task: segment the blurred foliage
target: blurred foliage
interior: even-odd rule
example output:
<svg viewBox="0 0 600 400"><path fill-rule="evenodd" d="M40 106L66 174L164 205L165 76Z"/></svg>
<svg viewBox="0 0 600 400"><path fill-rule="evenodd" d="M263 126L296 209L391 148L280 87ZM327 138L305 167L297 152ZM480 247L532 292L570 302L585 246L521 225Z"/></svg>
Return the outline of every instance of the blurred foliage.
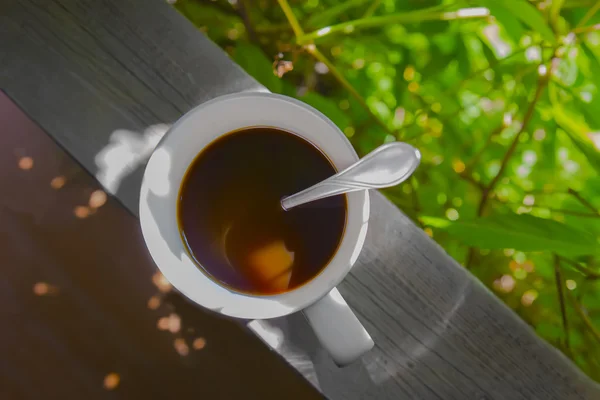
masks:
<svg viewBox="0 0 600 400"><path fill-rule="evenodd" d="M423 162L411 182L384 192L389 198L547 340L575 361L591 377L600 381L600 17L600 2L591 0L231 0L178 0L175 7L224 49L243 68L272 91L299 98L328 115L350 139L360 155L385 142L399 140L411 142L422 150Z"/></svg>

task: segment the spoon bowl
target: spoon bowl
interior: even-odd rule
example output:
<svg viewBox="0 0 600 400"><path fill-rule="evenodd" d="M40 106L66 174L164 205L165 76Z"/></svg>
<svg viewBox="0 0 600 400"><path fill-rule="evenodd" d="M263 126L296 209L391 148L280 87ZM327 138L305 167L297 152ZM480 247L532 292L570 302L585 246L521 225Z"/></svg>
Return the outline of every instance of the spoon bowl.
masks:
<svg viewBox="0 0 600 400"><path fill-rule="evenodd" d="M327 179L297 193L283 198L280 206L285 210L289 210L294 207L320 199L349 192L368 189L379 189L394 186L408 179L420 164L421 154L417 149L407 143L399 142L394 142L380 146L349 167Z"/></svg>

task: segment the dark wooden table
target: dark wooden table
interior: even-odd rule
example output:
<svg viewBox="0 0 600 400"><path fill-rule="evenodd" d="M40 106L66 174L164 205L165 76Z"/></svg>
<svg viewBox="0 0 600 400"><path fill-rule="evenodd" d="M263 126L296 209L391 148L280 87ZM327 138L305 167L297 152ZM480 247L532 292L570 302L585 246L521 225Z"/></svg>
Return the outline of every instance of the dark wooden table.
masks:
<svg viewBox="0 0 600 400"><path fill-rule="evenodd" d="M564 356L537 337L534 332L380 194L373 194L368 240L357 265L339 289L377 343L375 349L351 366L339 370L321 348L301 315L266 321L251 321L246 325L322 393L331 399L600 399L599 387L579 372ZM246 90L261 90L261 86L230 61L226 55L162 0L2 0L0 7L0 87L131 212L137 216L138 193L145 160L165 128L193 106L219 95ZM120 290L134 290L123 285Z"/></svg>

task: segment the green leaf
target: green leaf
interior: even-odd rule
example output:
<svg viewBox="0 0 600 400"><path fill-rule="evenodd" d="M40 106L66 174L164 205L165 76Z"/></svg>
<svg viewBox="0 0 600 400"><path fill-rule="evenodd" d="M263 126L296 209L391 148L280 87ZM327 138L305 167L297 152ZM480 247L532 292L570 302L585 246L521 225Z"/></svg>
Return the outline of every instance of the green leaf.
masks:
<svg viewBox="0 0 600 400"><path fill-rule="evenodd" d="M544 322L539 324L536 328L536 330L540 335L548 340L557 340L562 338L563 333L562 328L558 325L557 325Z"/></svg>
<svg viewBox="0 0 600 400"><path fill-rule="evenodd" d="M549 18L551 25L556 29L554 30L558 30L558 23L560 15L560 12L565 0L552 0L552 2L549 11Z"/></svg>
<svg viewBox="0 0 600 400"><path fill-rule="evenodd" d="M442 229L448 228L452 223L452 222L446 219L438 217L424 216L422 216L418 219L420 219L422 223L428 226L429 226Z"/></svg>
<svg viewBox="0 0 600 400"><path fill-rule="evenodd" d="M307 27L314 28L321 28L329 24L338 22L340 16L345 14L351 9L359 6L367 2L366 0L347 0L341 3L314 14L309 18L307 20L305 24Z"/></svg>
<svg viewBox="0 0 600 400"><path fill-rule="evenodd" d="M538 33L546 40L552 43L555 43L555 37L551 29L546 22L542 14L537 10L538 9L526 0L506 0L502 3L512 10L513 14L524 24L528 26Z"/></svg>
<svg viewBox="0 0 600 400"><path fill-rule="evenodd" d="M549 16L551 20L556 20L560 14L560 11L562 7L565 2L565 0L552 0L549 12Z"/></svg>
<svg viewBox="0 0 600 400"><path fill-rule="evenodd" d="M567 114L559 103L553 103L553 116L556 122L565 132L574 145L584 154L592 167L600 174L600 153L589 136L590 130L584 122L579 120L573 116Z"/></svg>
<svg viewBox="0 0 600 400"><path fill-rule="evenodd" d="M537 32L546 40L552 43L555 43L555 37L551 29L548 25L542 14L538 11L536 7L531 4L526 0L484 0L483 3L491 10L503 8L511 14L515 18L521 21L525 25L530 27L533 31Z"/></svg>
<svg viewBox="0 0 600 400"><path fill-rule="evenodd" d="M540 161L547 166L548 170L554 171L556 167L557 140L556 135L556 130L550 131L546 131L546 139L542 143L542 153L544 156Z"/></svg>
<svg viewBox="0 0 600 400"><path fill-rule="evenodd" d="M246 42L240 41L236 46L233 58L237 64L241 66L244 70L272 92L280 93L282 87L281 80L274 74L272 64L257 46L251 44Z"/></svg>
<svg viewBox="0 0 600 400"><path fill-rule="evenodd" d="M342 130L351 124L350 117L339 108L338 104L333 100L320 95L314 92L308 92L303 96L297 98L312 106L324 114L336 124Z"/></svg>
<svg viewBox="0 0 600 400"><path fill-rule="evenodd" d="M586 85L585 91L592 94L592 99L588 102L579 101L577 107L582 109L586 115L586 119L593 129L596 130L600 129L600 113L597 112L600 108L600 60L596 53L590 49L588 45L582 43L579 48L583 51L579 51L578 59L582 67L580 67L580 71L585 71L584 80L587 81L588 85ZM590 83L595 87L595 90L591 90ZM581 99L581 91L577 96Z"/></svg>
<svg viewBox="0 0 600 400"><path fill-rule="evenodd" d="M520 39L524 34L525 30L519 21L510 10L504 7L500 1L487 1L486 5L490 12L505 29L506 33L515 44L518 44Z"/></svg>
<svg viewBox="0 0 600 400"><path fill-rule="evenodd" d="M456 221L445 226L438 221L430 220L436 223L438 228L443 229L466 245L486 249L502 249L509 248L521 251L549 251L571 256L578 255L597 254L599 250L599 245L595 236L589 233L553 220L534 217L530 215L506 214L499 214L487 217L483 217L468 221Z"/></svg>
<svg viewBox="0 0 600 400"><path fill-rule="evenodd" d="M210 26L208 32L208 36L214 41L227 40L227 32L237 24L240 19L236 14L231 14L207 4L196 1L182 0L175 2L174 6L178 11L189 19L194 25L203 30Z"/></svg>

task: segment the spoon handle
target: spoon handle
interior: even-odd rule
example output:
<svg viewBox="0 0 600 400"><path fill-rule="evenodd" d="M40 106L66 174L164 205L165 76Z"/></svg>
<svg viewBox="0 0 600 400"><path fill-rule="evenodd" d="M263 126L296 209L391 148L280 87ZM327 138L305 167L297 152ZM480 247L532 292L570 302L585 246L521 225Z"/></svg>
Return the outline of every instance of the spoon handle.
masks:
<svg viewBox="0 0 600 400"><path fill-rule="evenodd" d="M420 154L418 150L409 144L398 142L394 142L380 146L351 166L327 179L293 195L283 198L281 202L283 209L288 210L299 205L320 199L340 194L361 190L394 186L409 178L420 163Z"/></svg>

